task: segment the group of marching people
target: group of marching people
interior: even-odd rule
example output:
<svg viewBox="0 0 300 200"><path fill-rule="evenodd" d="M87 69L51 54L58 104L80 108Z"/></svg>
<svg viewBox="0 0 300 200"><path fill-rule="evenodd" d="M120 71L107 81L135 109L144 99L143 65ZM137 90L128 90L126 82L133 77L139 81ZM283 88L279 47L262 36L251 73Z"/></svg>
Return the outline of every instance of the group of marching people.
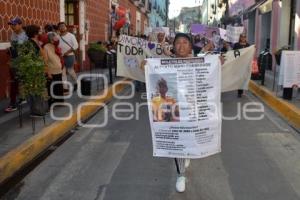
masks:
<svg viewBox="0 0 300 200"><path fill-rule="evenodd" d="M68 72L74 81L74 88L76 91L77 83L77 77L74 70L75 58L75 52L78 48L78 43L75 36L68 31L65 23L61 22L56 25L45 25L43 32L40 27L35 25L29 25L24 30L21 18L16 17L8 22L13 31L11 42L10 55L12 59L16 59L18 56L18 50L17 46L29 41L34 48L35 54L43 59L45 64L45 76L47 76L48 82L47 86L50 98L49 105L55 102L63 101L63 99L57 99L51 96L50 87L55 80L61 83L66 80L66 73ZM216 41L217 36L215 32L212 40L204 39L198 36L191 37L191 35L184 33L177 33L174 38L167 37L164 31L156 33L155 37L143 38L145 39L159 43L164 51L163 57L186 58L193 57L200 53L220 53L228 51L230 48L235 49L241 49L249 46L245 33L240 35L239 43L231 45L223 40L217 48ZM176 183L176 190L179 192L184 192L186 187L186 179L185 172L190 163L190 159L180 158L175 158L175 163L178 175ZM10 104L5 111L10 112L17 109L17 103L16 99L18 90L18 85L19 81L16 73L17 67L11 67L11 79ZM69 89L63 84L56 84L53 88L53 94L56 96L64 96L64 91ZM168 88L162 79L158 86L158 90L160 90L160 94L167 94ZM166 95L160 96L159 103L166 101ZM242 96L243 90L238 90L238 97ZM223 65L224 61L224 57L220 55L220 60ZM146 60L142 64L142 69L146 64Z"/></svg>

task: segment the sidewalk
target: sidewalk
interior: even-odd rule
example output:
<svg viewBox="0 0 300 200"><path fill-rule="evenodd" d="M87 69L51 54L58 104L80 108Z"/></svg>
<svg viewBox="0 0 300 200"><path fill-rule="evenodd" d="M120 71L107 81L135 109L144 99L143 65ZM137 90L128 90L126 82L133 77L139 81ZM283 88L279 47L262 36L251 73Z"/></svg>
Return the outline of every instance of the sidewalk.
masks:
<svg viewBox="0 0 300 200"><path fill-rule="evenodd" d="M282 98L283 89L281 86L277 86L277 82L276 84L275 82L274 91L273 88L274 72L269 70L266 70L265 79L264 87L265 87L270 91L277 97L300 108L300 90L294 89L293 92L293 96L292 100L286 100ZM261 80L256 80L254 81L260 85L261 85ZM276 82L278 81L276 76Z"/></svg>
<svg viewBox="0 0 300 200"><path fill-rule="evenodd" d="M260 98L269 106L274 110L282 117L287 121L295 128L299 131L300 131L300 90L295 88L293 91L293 96L292 100L286 100L282 98L283 91L282 87L277 86L277 83L276 83L275 83L273 88L274 79L274 75L273 71L267 70L265 76L265 81L263 87L261 84L261 80L254 80L250 82L249 89L250 91ZM276 77L276 82L278 81Z"/></svg>
<svg viewBox="0 0 300 200"><path fill-rule="evenodd" d="M32 119L30 116L28 104L23 105L23 115L22 117L23 125L24 126L20 127L19 118L19 111L8 113L3 112L5 108L9 102L10 101L7 99L0 101L0 125L1 129L0 134L0 157L21 144L26 140L35 134L38 134L40 130L56 121L50 117L48 113L45 118L46 123L44 124L42 117L38 118L35 118L35 132L33 133L32 123ZM95 95L99 93L103 90L103 81L92 77L92 95ZM78 97L77 92L75 92L70 99L66 99L65 102L72 104L73 108L76 108L78 104L87 101L87 99L83 99ZM54 111L55 116L60 117L65 116L69 112L67 107L56 107ZM105 74L108 78L108 69L98 69L92 72L94 74ZM82 72L79 74L88 74L91 72L87 71L86 72ZM119 78L114 77L114 82Z"/></svg>

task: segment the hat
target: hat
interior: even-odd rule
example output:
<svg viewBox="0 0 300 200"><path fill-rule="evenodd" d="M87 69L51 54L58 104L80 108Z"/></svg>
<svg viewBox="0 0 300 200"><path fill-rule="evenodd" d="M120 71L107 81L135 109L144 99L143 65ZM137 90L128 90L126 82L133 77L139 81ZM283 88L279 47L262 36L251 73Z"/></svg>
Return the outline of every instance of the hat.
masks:
<svg viewBox="0 0 300 200"><path fill-rule="evenodd" d="M13 25L22 24L22 20L18 17L16 17L12 19L8 22L8 25Z"/></svg>
<svg viewBox="0 0 300 200"><path fill-rule="evenodd" d="M192 46L192 40L190 36L188 34L184 33L176 33L175 38L173 42L174 45L176 41L176 40L181 37L186 38L191 44Z"/></svg>

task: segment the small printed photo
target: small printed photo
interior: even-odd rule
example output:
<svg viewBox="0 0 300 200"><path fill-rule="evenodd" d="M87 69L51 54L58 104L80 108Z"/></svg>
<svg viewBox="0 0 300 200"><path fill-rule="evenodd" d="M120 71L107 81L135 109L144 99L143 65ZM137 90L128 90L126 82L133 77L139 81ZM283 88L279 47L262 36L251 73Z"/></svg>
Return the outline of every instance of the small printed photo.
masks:
<svg viewBox="0 0 300 200"><path fill-rule="evenodd" d="M154 74L150 75L150 83L151 101L151 105L153 117L153 122L176 122L180 121L179 118L180 114L179 113L179 109L177 97L177 74L175 73L170 73L168 74Z"/></svg>

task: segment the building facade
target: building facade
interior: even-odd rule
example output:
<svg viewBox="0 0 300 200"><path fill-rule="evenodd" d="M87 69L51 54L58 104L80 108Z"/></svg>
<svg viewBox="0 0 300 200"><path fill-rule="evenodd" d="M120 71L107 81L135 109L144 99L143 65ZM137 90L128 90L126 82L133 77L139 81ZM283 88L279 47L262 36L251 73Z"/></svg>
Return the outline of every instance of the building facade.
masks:
<svg viewBox="0 0 300 200"><path fill-rule="evenodd" d="M246 0L239 0L238 3L243 5L247 5L249 7L244 7L243 11L239 14L247 31L248 38L249 42L256 45L257 50L256 55L257 55L268 46L271 52L274 52L280 48L289 45L292 50L300 50L300 18L299 20L300 12L300 1L296 0L258 0L254 1Z"/></svg>
<svg viewBox="0 0 300 200"><path fill-rule="evenodd" d="M168 16L169 0L149 0L149 4L151 5L151 11L149 14L149 19L150 27L166 27L168 23Z"/></svg>
<svg viewBox="0 0 300 200"><path fill-rule="evenodd" d="M48 23L57 23L60 19L60 15L59 11L60 7L60 2L57 0L41 0L43 1L31 0L26 1L12 0L9 1L5 0L0 0L0 65L1 69L0 78L0 99L4 98L8 96L9 86L9 58L6 50L10 45L9 41L12 31L8 25L8 21L13 17L18 16L22 18L24 25L35 24L40 25L44 25Z"/></svg>
<svg viewBox="0 0 300 200"><path fill-rule="evenodd" d="M148 13L150 13L149 1L147 0L119 0L118 2L118 6L121 6L127 9L128 19L129 17L129 22L128 26L123 29L124 33L132 35L139 35L144 34L144 32L149 25Z"/></svg>
<svg viewBox="0 0 300 200"><path fill-rule="evenodd" d="M177 18L178 23L179 21L179 26L177 30L177 31L182 32L189 32L190 26L191 24L200 23L202 22L201 7L202 6L199 6L195 7L186 7L182 8L178 17Z"/></svg>
<svg viewBox="0 0 300 200"><path fill-rule="evenodd" d="M203 0L202 3L201 9L202 17L202 24L204 24L214 26L219 26L221 23L221 19L225 14L226 9L228 4L228 0Z"/></svg>
<svg viewBox="0 0 300 200"><path fill-rule="evenodd" d="M10 46L9 41L12 31L7 23L12 18L16 16L20 17L23 21L24 26L34 24L44 27L47 24L56 24L61 21L65 21L67 23L69 30L73 32L76 36L80 46L79 55L79 70L86 70L89 66L89 61L86 55L87 46L90 42L101 41L107 41L113 36L112 11L112 5L121 6L125 7L130 12L129 29L131 34L142 34L147 26L149 25L147 13L148 12L147 5L148 7L147 0L62 0L28 0L24 1L16 0L0 0L0 65L1 69L0 78L0 100L8 96L9 86L9 58L5 50Z"/></svg>

